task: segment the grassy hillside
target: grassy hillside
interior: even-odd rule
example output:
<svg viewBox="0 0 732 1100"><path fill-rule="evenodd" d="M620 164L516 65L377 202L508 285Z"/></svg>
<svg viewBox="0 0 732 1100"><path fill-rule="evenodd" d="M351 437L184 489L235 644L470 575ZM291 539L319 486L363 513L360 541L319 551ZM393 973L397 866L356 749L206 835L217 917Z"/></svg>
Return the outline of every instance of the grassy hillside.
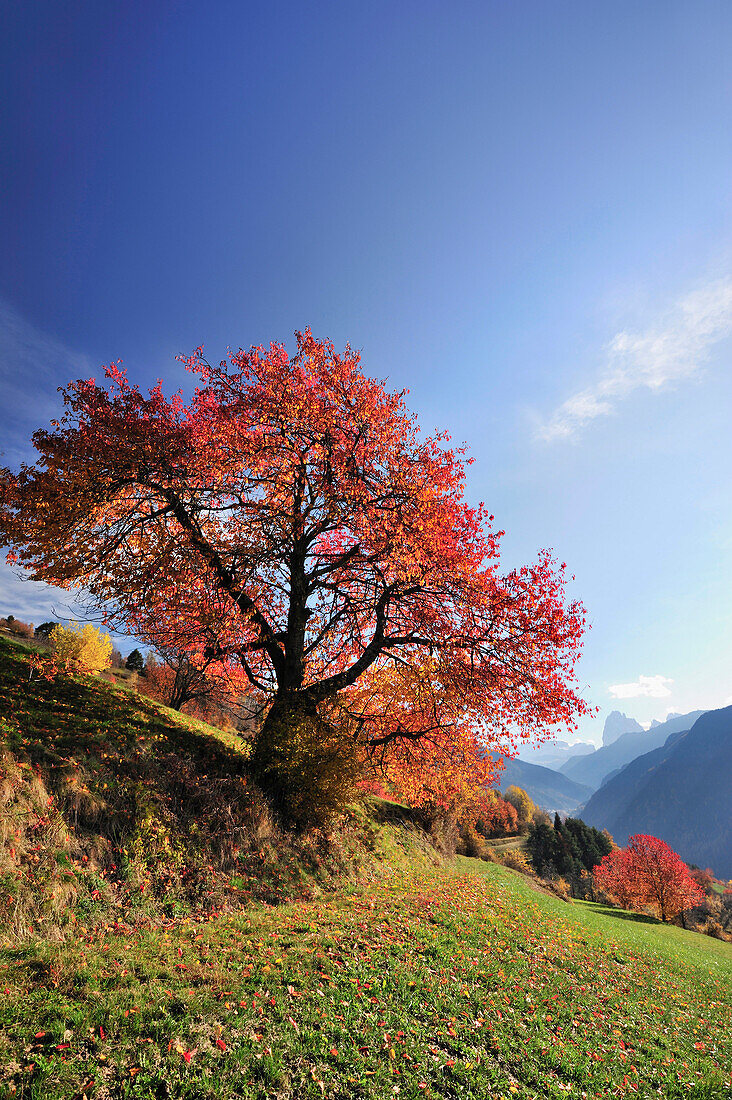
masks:
<svg viewBox="0 0 732 1100"><path fill-rule="evenodd" d="M69 936L77 925L117 919L131 924L243 904L250 900L276 901L309 893L372 870L375 862L394 859L405 843L412 859L435 857L428 844L399 823L390 828L355 810L334 839L315 833L302 837L284 833L275 825L261 797L246 782L246 746L233 734L223 733L98 679L61 677L49 682L33 672L28 649L0 639L0 934Z"/></svg>
<svg viewBox="0 0 732 1100"><path fill-rule="evenodd" d="M526 879L495 865L460 859L453 868L410 873L402 868L369 889L273 908L264 905L202 921L185 919L137 932L117 926L85 931L63 948L40 941L0 952L0 1064L5 1096L51 1099L73 1097L297 1098L302 1097L584 1097L615 1096L720 1098L732 1088L732 947L594 906L568 905L534 890Z"/></svg>
<svg viewBox="0 0 732 1100"><path fill-rule="evenodd" d="M423 837L383 805L356 811L332 840L279 833L244 780L246 746L111 686L89 680L32 680L26 652L0 643L0 727L3 738L0 801L0 1097L27 1100L232 1100L371 1097L525 1098L618 1096L715 1098L732 1095L732 946L601 906L562 902L506 868L463 858L440 866Z"/></svg>

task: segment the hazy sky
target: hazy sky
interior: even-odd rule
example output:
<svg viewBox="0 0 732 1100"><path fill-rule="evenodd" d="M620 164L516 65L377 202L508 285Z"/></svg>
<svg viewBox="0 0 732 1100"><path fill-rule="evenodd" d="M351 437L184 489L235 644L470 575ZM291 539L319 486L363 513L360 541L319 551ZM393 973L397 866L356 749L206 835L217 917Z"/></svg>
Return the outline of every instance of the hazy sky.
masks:
<svg viewBox="0 0 732 1100"><path fill-rule="evenodd" d="M724 2L420 2L356 3L134 2L42 3L6 5L0 85L0 236L5 246L0 276L0 446L12 466L27 452L27 436L57 408L56 386L122 357L134 381L182 384L176 357L202 343L214 361L230 346L285 341L300 327L362 349L365 370L409 392L424 428L445 427L473 450L469 495L484 500L505 530L505 561L517 565L548 545L569 565L593 623L579 671L586 695L602 712L581 734L599 740L604 713L616 707L640 719L732 702L732 372L732 5ZM0 570L0 612L40 621L63 603L41 586L22 585L4 565Z"/></svg>

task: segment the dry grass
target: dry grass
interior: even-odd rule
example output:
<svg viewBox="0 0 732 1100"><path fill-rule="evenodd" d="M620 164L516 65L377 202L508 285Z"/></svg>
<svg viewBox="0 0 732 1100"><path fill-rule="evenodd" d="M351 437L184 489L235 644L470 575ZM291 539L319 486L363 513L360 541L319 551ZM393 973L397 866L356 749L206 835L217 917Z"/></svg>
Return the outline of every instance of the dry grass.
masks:
<svg viewBox="0 0 732 1100"><path fill-rule="evenodd" d="M39 934L57 939L71 934L77 922L123 921L135 925L192 912L219 911L255 900L276 903L288 898L313 896L392 857L399 834L414 848L415 839L402 824L383 825L356 806L330 827L298 834L281 828L258 789L247 778L247 744L234 737L95 678L60 676L51 681L31 675L28 650L0 640L0 714L13 713L13 719L0 719L0 909L2 930L16 938Z"/></svg>

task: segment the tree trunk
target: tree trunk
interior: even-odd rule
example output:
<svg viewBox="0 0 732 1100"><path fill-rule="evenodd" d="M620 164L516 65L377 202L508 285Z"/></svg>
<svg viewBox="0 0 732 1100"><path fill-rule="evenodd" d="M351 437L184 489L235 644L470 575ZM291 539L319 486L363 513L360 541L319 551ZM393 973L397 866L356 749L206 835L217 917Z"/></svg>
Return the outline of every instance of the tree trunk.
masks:
<svg viewBox="0 0 732 1100"><path fill-rule="evenodd" d="M307 691L277 692L254 743L250 764L250 775L269 799L275 811L285 823L302 829L322 824L331 816L341 810L352 792L357 770L357 755L353 739L348 737L348 732L331 725L318 712L317 704Z"/></svg>
<svg viewBox="0 0 732 1100"><path fill-rule="evenodd" d="M293 805L295 793L292 788L298 779L300 753L297 746L304 740L309 740L305 733L317 719L316 707L304 692L283 692L277 694L254 741L250 765L252 777L268 798L276 812L288 822L293 822L300 816Z"/></svg>

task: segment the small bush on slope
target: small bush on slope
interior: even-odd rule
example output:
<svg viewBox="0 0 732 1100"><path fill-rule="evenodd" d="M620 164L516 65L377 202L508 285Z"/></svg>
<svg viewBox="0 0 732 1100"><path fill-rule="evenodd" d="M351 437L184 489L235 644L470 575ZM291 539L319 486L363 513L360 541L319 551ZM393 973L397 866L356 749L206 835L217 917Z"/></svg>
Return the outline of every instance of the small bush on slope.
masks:
<svg viewBox="0 0 732 1100"><path fill-rule="evenodd" d="M110 667L113 649L111 637L89 623L82 625L71 622L67 628L58 623L53 629L50 636L55 660L59 666L69 672L76 672L96 674Z"/></svg>

